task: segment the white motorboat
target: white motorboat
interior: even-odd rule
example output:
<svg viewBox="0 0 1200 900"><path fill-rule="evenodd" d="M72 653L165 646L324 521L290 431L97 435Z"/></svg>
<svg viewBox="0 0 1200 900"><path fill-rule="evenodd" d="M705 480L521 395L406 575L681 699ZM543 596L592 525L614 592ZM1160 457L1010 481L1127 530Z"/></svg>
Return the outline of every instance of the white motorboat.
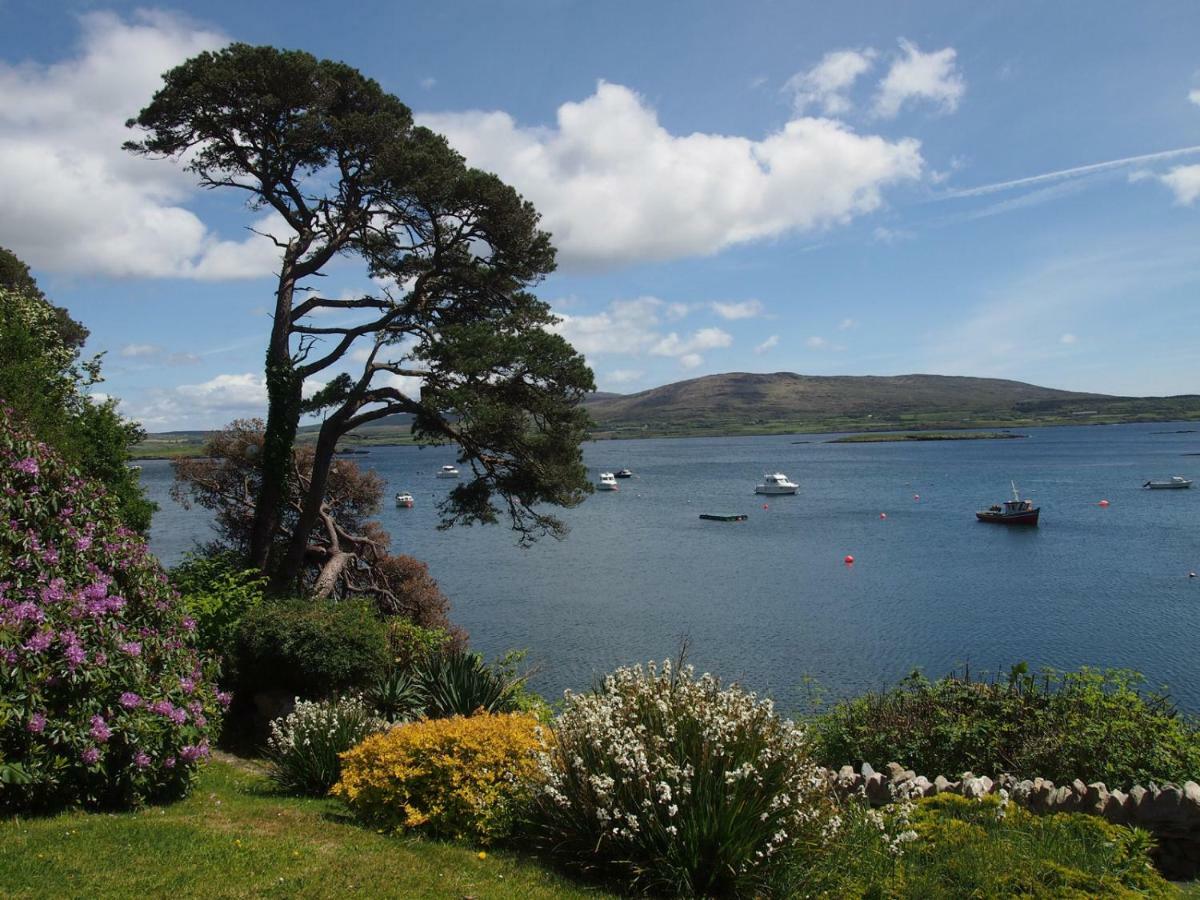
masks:
<svg viewBox="0 0 1200 900"><path fill-rule="evenodd" d="M1160 489L1183 489L1190 488L1193 482L1177 475L1166 481L1147 481L1142 487L1153 490Z"/></svg>
<svg viewBox="0 0 1200 900"><path fill-rule="evenodd" d="M414 504L414 498L411 493L402 491L396 494L395 501L397 506L405 508L412 508Z"/></svg>
<svg viewBox="0 0 1200 900"><path fill-rule="evenodd" d="M782 473L765 474L763 483L756 485L755 494L776 495L793 495L797 492L799 485L790 481L786 475Z"/></svg>
<svg viewBox="0 0 1200 900"><path fill-rule="evenodd" d="M597 489L603 491L615 491L619 490L615 475L610 472L600 473Z"/></svg>
<svg viewBox="0 0 1200 900"><path fill-rule="evenodd" d="M440 478L455 479L460 478L460 472L454 465L445 465L437 472L436 477Z"/></svg>

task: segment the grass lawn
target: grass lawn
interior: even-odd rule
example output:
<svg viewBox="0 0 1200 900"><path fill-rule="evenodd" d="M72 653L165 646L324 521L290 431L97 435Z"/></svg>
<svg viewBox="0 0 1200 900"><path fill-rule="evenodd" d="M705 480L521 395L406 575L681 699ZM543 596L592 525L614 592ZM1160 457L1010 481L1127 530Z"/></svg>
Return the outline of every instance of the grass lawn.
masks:
<svg viewBox="0 0 1200 900"><path fill-rule="evenodd" d="M175 896L179 897L346 896L424 898L544 898L605 896L555 876L528 857L491 850L482 861L475 850L459 845L386 836L355 825L335 800L290 798L276 793L266 778L243 762L227 757L207 765L189 798L173 805L124 814L67 813L55 817L0 820L0 896L7 898Z"/></svg>

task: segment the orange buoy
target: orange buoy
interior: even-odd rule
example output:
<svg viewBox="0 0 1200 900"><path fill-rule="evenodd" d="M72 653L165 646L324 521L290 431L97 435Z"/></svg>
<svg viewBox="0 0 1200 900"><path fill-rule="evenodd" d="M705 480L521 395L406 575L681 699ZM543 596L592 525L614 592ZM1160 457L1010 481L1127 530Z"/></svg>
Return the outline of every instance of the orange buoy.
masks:
<svg viewBox="0 0 1200 900"><path fill-rule="evenodd" d="M882 512L878 515L881 520L886 520L887 518L887 514Z"/></svg>
<svg viewBox="0 0 1200 900"><path fill-rule="evenodd" d="M849 566L855 564L855 558L851 555L846 555L844 558L844 564Z"/></svg>
<svg viewBox="0 0 1200 900"><path fill-rule="evenodd" d="M1101 499L1098 504L1101 507L1108 507L1110 504L1107 499Z"/></svg>
<svg viewBox="0 0 1200 900"><path fill-rule="evenodd" d="M769 504L764 503L762 507L764 510L769 509Z"/></svg>

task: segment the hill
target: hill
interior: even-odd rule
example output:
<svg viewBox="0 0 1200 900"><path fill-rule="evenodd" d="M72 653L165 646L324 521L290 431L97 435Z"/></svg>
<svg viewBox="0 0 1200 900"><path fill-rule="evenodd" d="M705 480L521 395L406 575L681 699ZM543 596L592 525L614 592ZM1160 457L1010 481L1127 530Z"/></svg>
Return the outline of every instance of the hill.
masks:
<svg viewBox="0 0 1200 900"><path fill-rule="evenodd" d="M799 431L838 431L1052 424L1066 422L1157 420L1200 417L1200 395L1165 398L1135 398L1059 390L1010 380L917 374L894 376L813 376L782 372L769 374L733 373L700 377L624 396L591 398L586 405L598 425L598 436L693 434L780 433Z"/></svg>

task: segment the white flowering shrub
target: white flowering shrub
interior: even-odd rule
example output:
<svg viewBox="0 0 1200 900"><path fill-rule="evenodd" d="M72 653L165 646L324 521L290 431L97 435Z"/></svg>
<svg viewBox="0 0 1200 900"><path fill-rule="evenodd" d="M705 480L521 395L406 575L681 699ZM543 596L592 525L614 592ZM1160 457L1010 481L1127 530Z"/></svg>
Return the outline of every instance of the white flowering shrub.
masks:
<svg viewBox="0 0 1200 900"><path fill-rule="evenodd" d="M387 728L389 723L377 717L361 696L349 696L331 700L311 702L297 699L293 712L272 722L267 743L267 754L272 779L286 790L308 794L325 794L339 779L341 771L340 754L351 749L369 735Z"/></svg>
<svg viewBox="0 0 1200 900"><path fill-rule="evenodd" d="M700 896L753 894L769 883L772 863L783 851L821 840L830 827L834 812L825 782L810 757L803 729L775 713L771 703L735 686L725 687L712 675L696 676L690 666L676 670L669 662L617 669L592 694L566 694L565 708L554 723L552 748L543 758L546 785L535 811L545 847L569 865L620 881L629 890Z"/></svg>

